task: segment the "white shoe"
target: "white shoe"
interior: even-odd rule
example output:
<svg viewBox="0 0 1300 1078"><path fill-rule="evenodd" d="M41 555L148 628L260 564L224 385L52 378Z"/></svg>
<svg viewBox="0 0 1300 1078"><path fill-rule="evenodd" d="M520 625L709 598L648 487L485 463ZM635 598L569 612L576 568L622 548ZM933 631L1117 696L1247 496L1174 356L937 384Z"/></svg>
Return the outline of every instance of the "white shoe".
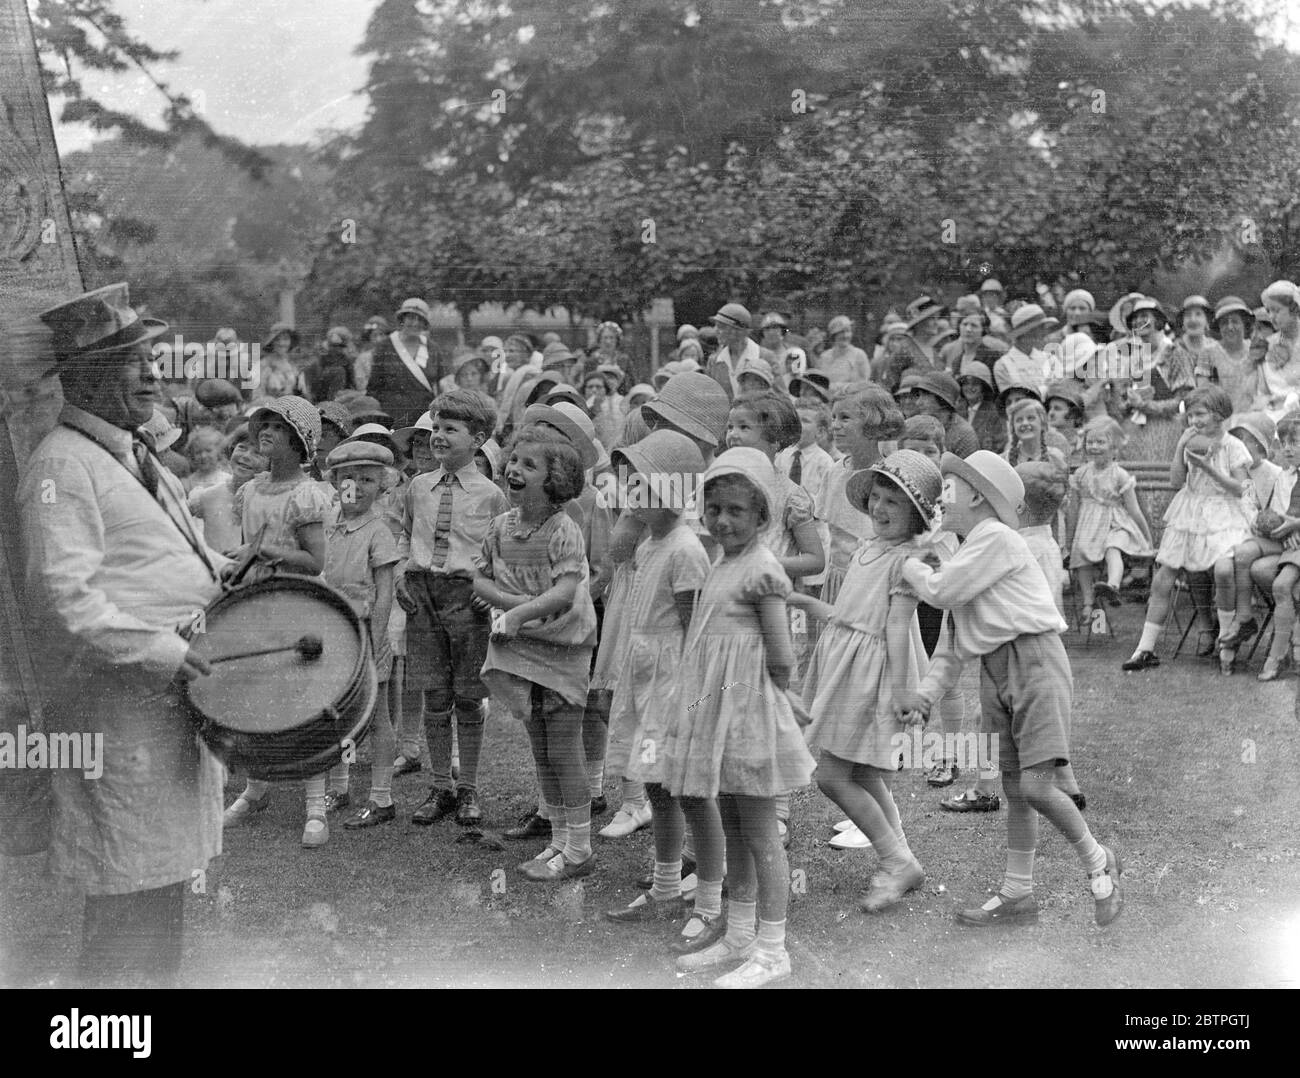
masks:
<svg viewBox="0 0 1300 1078"><path fill-rule="evenodd" d="M835 848L844 849L866 849L871 847L871 843L867 836L859 828L851 824L849 828L842 831L829 840L829 845Z"/></svg>
<svg viewBox="0 0 1300 1078"><path fill-rule="evenodd" d="M791 962L788 954L783 947L779 954L772 955L757 950L743 965L715 980L714 985L719 988L754 988L784 979L791 974Z"/></svg>
<svg viewBox="0 0 1300 1078"><path fill-rule="evenodd" d="M260 799L256 800L248 798L242 794L228 807L224 810L222 824L223 828L242 826L252 815L264 811L269 805L269 792Z"/></svg>
<svg viewBox="0 0 1300 1078"><path fill-rule="evenodd" d="M851 819L846 818L833 825L833 830L837 832L841 832L849 830L856 827L856 826Z"/></svg>
<svg viewBox="0 0 1300 1078"><path fill-rule="evenodd" d="M327 822L321 817L310 817L306 823L302 837L302 846L310 848L324 846L329 840L329 830Z"/></svg>
<svg viewBox="0 0 1300 1078"><path fill-rule="evenodd" d="M721 940L704 950L680 956L675 960L678 970L689 973L713 970L735 962L739 962L750 958L755 954L757 947L757 938L742 946L738 946L732 943L724 936Z"/></svg>
<svg viewBox="0 0 1300 1078"><path fill-rule="evenodd" d="M632 834L651 823L651 810L648 803L640 806L621 806L610 822L599 831L599 836L607 838L621 838Z"/></svg>
<svg viewBox="0 0 1300 1078"><path fill-rule="evenodd" d="M698 885L698 875L694 872L682 878L681 883L681 896L688 901L692 900Z"/></svg>

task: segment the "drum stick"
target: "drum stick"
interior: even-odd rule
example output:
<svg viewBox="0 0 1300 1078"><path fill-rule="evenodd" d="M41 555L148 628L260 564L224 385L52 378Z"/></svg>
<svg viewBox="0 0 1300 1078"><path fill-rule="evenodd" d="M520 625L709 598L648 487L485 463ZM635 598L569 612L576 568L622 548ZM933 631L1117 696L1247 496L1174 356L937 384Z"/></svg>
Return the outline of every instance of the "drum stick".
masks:
<svg viewBox="0 0 1300 1078"><path fill-rule="evenodd" d="M207 661L212 665L242 659L289 651L297 651L300 657L308 661L316 661L323 652L323 642L320 637L313 634L306 634L292 644L256 650L213 658Z"/></svg>

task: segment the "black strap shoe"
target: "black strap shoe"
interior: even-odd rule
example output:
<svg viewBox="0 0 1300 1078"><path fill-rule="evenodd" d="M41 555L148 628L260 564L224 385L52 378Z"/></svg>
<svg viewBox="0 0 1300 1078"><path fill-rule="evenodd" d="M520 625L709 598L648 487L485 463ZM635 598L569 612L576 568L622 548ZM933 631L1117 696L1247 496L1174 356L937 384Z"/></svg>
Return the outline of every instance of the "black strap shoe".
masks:
<svg viewBox="0 0 1300 1078"><path fill-rule="evenodd" d="M551 834L551 826L548 820L533 810L523 815L516 826L506 829L503 833L506 838L514 840L524 840L536 838L549 838Z"/></svg>
<svg viewBox="0 0 1300 1078"><path fill-rule="evenodd" d="M1129 672L1138 671L1154 668L1160 666L1160 659L1151 651L1138 651L1128 660L1122 664L1122 670Z"/></svg>
<svg viewBox="0 0 1300 1078"><path fill-rule="evenodd" d="M451 790L441 790L436 788L431 790L426 800L413 812L412 823L421 826L430 826L442 818L455 812L457 807L457 797Z"/></svg>
<svg viewBox="0 0 1300 1078"><path fill-rule="evenodd" d="M474 790L462 788L457 793L457 805L455 821L459 826L470 826L481 822L483 815Z"/></svg>
<svg viewBox="0 0 1300 1078"><path fill-rule="evenodd" d="M344 822L344 829L359 829L373 827L396 819L396 809L394 804L382 808L373 801L369 801L366 807Z"/></svg>

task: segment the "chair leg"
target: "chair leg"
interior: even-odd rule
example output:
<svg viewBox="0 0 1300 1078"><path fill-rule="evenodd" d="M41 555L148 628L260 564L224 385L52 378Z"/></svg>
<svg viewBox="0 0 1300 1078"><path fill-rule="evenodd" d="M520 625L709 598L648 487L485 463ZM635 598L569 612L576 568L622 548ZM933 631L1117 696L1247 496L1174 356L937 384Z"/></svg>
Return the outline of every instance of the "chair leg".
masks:
<svg viewBox="0 0 1300 1078"><path fill-rule="evenodd" d="M1273 604L1269 602L1266 608L1266 614L1248 655L1246 659L1247 664L1252 662L1257 650L1267 634L1271 643L1273 628L1272 624L1274 612ZM1269 649L1265 647L1266 655Z"/></svg>

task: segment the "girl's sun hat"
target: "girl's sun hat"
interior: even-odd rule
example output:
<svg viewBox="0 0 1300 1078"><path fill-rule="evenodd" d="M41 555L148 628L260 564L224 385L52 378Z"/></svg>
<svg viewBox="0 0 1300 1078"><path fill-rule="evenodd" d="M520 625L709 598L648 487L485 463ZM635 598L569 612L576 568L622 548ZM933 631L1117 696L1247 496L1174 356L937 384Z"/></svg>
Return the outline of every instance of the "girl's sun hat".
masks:
<svg viewBox="0 0 1300 1078"><path fill-rule="evenodd" d="M647 414L656 416L694 438L714 447L719 445L725 433L730 407L729 397L717 381L707 375L696 372L684 372L675 375L664 384L655 400L646 403L642 407Z"/></svg>
<svg viewBox="0 0 1300 1078"><path fill-rule="evenodd" d="M774 518L774 503L773 490L775 483L775 470L765 454L751 447L736 447L726 450L715 458L704 474L704 485L708 484L713 479L729 475L740 475L759 491L763 500L769 522Z"/></svg>
<svg viewBox="0 0 1300 1078"><path fill-rule="evenodd" d="M993 374L988 365L980 361L963 361L958 379L959 383L967 379L974 379L985 385L992 395L996 395L996 387Z"/></svg>
<svg viewBox="0 0 1300 1078"><path fill-rule="evenodd" d="M943 455L939 468L941 475L953 475L962 479L984 497L1002 523L1014 530L1019 530L1020 513L1024 498L1023 482L1011 464L998 455L987 450L977 450L964 459L948 452Z"/></svg>
<svg viewBox="0 0 1300 1078"><path fill-rule="evenodd" d="M1150 297L1143 297L1134 303L1126 319L1126 327L1131 328L1134 320L1139 314L1150 312L1158 316L1162 327L1168 324L1168 319L1162 307L1158 301Z"/></svg>
<svg viewBox="0 0 1300 1078"><path fill-rule="evenodd" d="M1053 366L1059 365L1060 377L1066 379L1083 379L1091 376L1089 372L1098 350L1098 345L1087 333L1075 332L1067 335L1060 343L1059 348L1051 360Z"/></svg>
<svg viewBox="0 0 1300 1078"><path fill-rule="evenodd" d="M577 389L566 384L559 384L550 389L543 403L553 406L562 402L574 404L586 415L591 415L585 399Z"/></svg>
<svg viewBox="0 0 1300 1078"><path fill-rule="evenodd" d="M375 423L366 423L358 426L353 431L349 441L366 441L386 448L395 456L402 451L393 436L393 432L381 424Z"/></svg>
<svg viewBox="0 0 1300 1078"><path fill-rule="evenodd" d="M1300 287L1288 280L1279 280L1273 282L1265 288L1261 294L1261 303L1266 306L1269 300L1288 302L1294 307L1300 307Z"/></svg>
<svg viewBox="0 0 1300 1078"><path fill-rule="evenodd" d="M819 371L806 371L805 373L790 380L789 387L789 392L792 397L798 398L805 389L810 390L820 398L824 403L829 404L832 398L831 382L829 376Z"/></svg>
<svg viewBox="0 0 1300 1078"><path fill-rule="evenodd" d="M678 491L687 500L692 497L700 473L704 471L704 460L696 444L685 436L674 431L660 430L651 433L635 443L614 450L611 455L611 465L617 469L624 460L629 468L647 478L655 490L666 500L666 491L672 491L675 499ZM677 477L667 488L655 476ZM666 504L661 507L677 510L685 509L686 505Z"/></svg>
<svg viewBox="0 0 1300 1078"><path fill-rule="evenodd" d="M1082 416L1085 406L1083 395L1079 388L1069 382L1062 381L1049 385L1044 400L1044 404L1050 404L1053 398L1060 399L1077 409Z"/></svg>
<svg viewBox="0 0 1300 1078"><path fill-rule="evenodd" d="M629 410L654 397L656 390L652 385L641 383L632 387L626 395L626 404Z"/></svg>
<svg viewBox="0 0 1300 1078"><path fill-rule="evenodd" d="M1236 313L1241 316L1245 324L1246 335L1250 335L1255 319L1252 311L1241 298L1234 296L1225 296L1218 303L1215 309L1211 324L1215 331L1219 332L1219 322L1229 314Z"/></svg>
<svg viewBox="0 0 1300 1078"><path fill-rule="evenodd" d="M410 456L413 441L417 435L422 435L426 445L433 428L433 420L430 412L426 412L419 417L414 425L395 430L392 434L393 440L404 455Z"/></svg>
<svg viewBox="0 0 1300 1078"><path fill-rule="evenodd" d="M267 401L252 412L249 418L250 437L256 441L266 420L274 415L284 420L295 434L302 449L304 460L310 461L315 455L321 432L321 421L318 409L302 397L289 395Z"/></svg>
<svg viewBox="0 0 1300 1078"><path fill-rule="evenodd" d="M766 388L771 388L774 383L773 375L766 365L756 363L747 366L736 373L737 380L744 376L750 376L761 381Z"/></svg>
<svg viewBox="0 0 1300 1078"><path fill-rule="evenodd" d="M1192 295L1185 298L1176 317L1176 328L1181 332L1184 316L1189 309L1199 309L1203 311L1208 323L1212 322L1215 314L1214 309L1203 295Z"/></svg>
<svg viewBox="0 0 1300 1078"><path fill-rule="evenodd" d="M1109 324L1116 333L1121 334L1127 333L1128 327L1128 318L1133 306L1136 302L1145 298L1144 294L1139 292L1130 292L1117 301L1111 308L1108 315Z"/></svg>
<svg viewBox="0 0 1300 1078"><path fill-rule="evenodd" d="M528 387L524 395L525 406L535 403L545 398L553 388L563 384L561 377L553 370L543 370L528 383Z"/></svg>
<svg viewBox="0 0 1300 1078"><path fill-rule="evenodd" d="M623 448L641 441L651 433L642 413L642 409L638 406L628 411L622 430L617 448Z"/></svg>
<svg viewBox="0 0 1300 1078"><path fill-rule="evenodd" d="M914 388L927 393L938 399L951 410L956 411L961 397L959 384L947 370L934 369L921 372L915 382Z"/></svg>
<svg viewBox="0 0 1300 1078"><path fill-rule="evenodd" d="M427 330L431 325L430 310L427 303L422 298L412 297L403 301L401 305L396 312L395 321L400 323L402 316L406 314L413 314L422 319Z"/></svg>
<svg viewBox="0 0 1300 1078"><path fill-rule="evenodd" d="M871 467L851 474L846 484L845 495L850 504L861 513L866 514L870 494L878 476L884 476L900 488L920 513L927 525L932 524L936 518L943 482L938 466L928 457L914 450L902 449L894 452Z"/></svg>
<svg viewBox="0 0 1300 1078"><path fill-rule="evenodd" d="M1265 454L1268 455L1276 434L1276 423L1267 413L1258 411L1241 413L1231 417L1225 429L1231 434L1238 429L1244 430L1254 438L1263 449Z"/></svg>
<svg viewBox="0 0 1300 1078"><path fill-rule="evenodd" d="M595 429L589 418L577 410L573 405L564 402L557 405L534 404L525 409L522 418L522 426L539 423L552 427L565 437L579 454L584 471L596 468L600 455L595 443Z"/></svg>

